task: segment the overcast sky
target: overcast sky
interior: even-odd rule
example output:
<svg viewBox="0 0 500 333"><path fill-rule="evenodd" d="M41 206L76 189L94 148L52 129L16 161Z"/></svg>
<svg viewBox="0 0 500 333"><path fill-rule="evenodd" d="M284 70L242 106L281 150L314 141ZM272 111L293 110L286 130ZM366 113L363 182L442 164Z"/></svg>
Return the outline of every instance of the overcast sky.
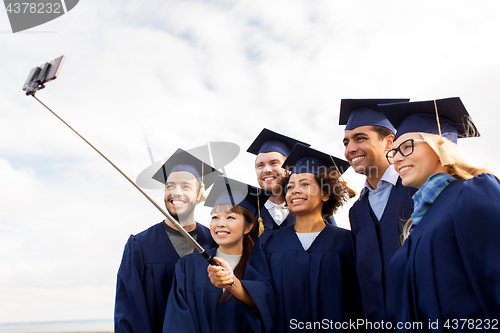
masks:
<svg viewBox="0 0 500 333"><path fill-rule="evenodd" d="M483 137L463 140L460 144L468 156L500 173L500 158L495 146L499 117L498 97L500 86L500 3L496 1L346 1L250 0L246 1L84 0L64 16L24 32L12 34L5 10L0 11L0 322L88 319L112 319L116 277L124 246L130 234L137 233L162 220L162 214L102 158L33 98L25 96L21 88L31 68L54 57L67 56L59 77L36 95L133 178L151 164L148 145L155 161L168 157L178 148L189 149L211 142L227 141L240 146L240 154L224 170L229 177L257 185L253 168L254 157L245 150L264 127L309 143L314 148L343 158L343 128L337 124L341 98L409 98L414 101L460 96ZM344 175L354 189L359 190L365 180L350 170ZM336 216L340 225L348 229L347 207ZM195 219L206 224L209 216L207 209L199 208ZM163 202L163 190L147 190L159 204Z"/></svg>

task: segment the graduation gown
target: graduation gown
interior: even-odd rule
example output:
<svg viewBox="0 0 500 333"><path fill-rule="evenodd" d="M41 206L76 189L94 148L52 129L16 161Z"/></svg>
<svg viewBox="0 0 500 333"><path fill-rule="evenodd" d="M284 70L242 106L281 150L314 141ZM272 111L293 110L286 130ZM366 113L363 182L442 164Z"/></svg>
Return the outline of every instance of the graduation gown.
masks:
<svg viewBox="0 0 500 333"><path fill-rule="evenodd" d="M396 184L392 189L380 222L371 210L367 193L361 196L350 209L349 214L351 229L356 237L356 267L360 285L364 316L366 320L375 323L391 321L395 323L396 317L395 298L388 266L393 255L399 247L399 243L402 227L411 216L413 209L412 195L417 191L413 188L404 187L399 177Z"/></svg>
<svg viewBox="0 0 500 333"><path fill-rule="evenodd" d="M262 207L260 211L260 217L262 218L264 227L266 229L273 230L277 230L285 227L290 225L294 225L296 220L295 216L292 214L290 212L280 226L274 220L266 207ZM250 233L251 238L256 242L258 238L259 226L257 222L254 227Z"/></svg>
<svg viewBox="0 0 500 333"><path fill-rule="evenodd" d="M167 303L163 333L205 333L252 332L244 318L245 314L252 318L249 322L258 322L258 317L233 297L226 301L219 303L223 290L214 286L210 281L207 271L208 264L201 254L193 253L180 259L176 265L172 286ZM211 256L215 256L216 248L207 251ZM260 332L258 324L256 331Z"/></svg>
<svg viewBox="0 0 500 333"><path fill-rule="evenodd" d="M355 270L354 241L351 231L328 224L317 237L309 249L305 251L292 226L269 232L265 232L254 246L248 262L245 277L242 283L256 304L261 317L265 332L294 332L302 327L307 329L307 323L320 323L316 327L306 332L335 331L331 325L361 318L361 312Z"/></svg>
<svg viewBox="0 0 500 333"><path fill-rule="evenodd" d="M438 321L438 325L433 328L432 332L459 331L471 331L486 327L485 319L500 319L500 185L497 178L489 174L483 174L468 180L458 180L451 183L441 192L417 225L413 229L404 244L395 254L390 264L397 299L398 321L405 322L421 322L423 327L400 331L403 332L430 332L429 324ZM460 319L473 320L473 325L461 327L463 323ZM454 327L454 320L458 322L458 326ZM496 332L500 325L497 320ZM445 327L447 319L450 327Z"/></svg>
<svg viewBox="0 0 500 333"><path fill-rule="evenodd" d="M165 231L163 221L136 235L131 235L125 247L117 278L117 284L114 316L115 326L115 333L124 332L134 332L138 333L161 332L164 320L167 299L170 289L176 263L180 258ZM197 240L200 245L208 244L215 246L208 228L198 223L198 229Z"/></svg>
<svg viewBox="0 0 500 333"><path fill-rule="evenodd" d="M286 227L290 225L294 225L296 220L295 216L290 212L280 226L276 223L270 214L267 208L263 207L260 212L260 215L263 221L264 229L275 230ZM257 222L250 234L251 238L256 242L258 237L259 226ZM333 225L337 225L333 215L329 218L326 218L327 222Z"/></svg>

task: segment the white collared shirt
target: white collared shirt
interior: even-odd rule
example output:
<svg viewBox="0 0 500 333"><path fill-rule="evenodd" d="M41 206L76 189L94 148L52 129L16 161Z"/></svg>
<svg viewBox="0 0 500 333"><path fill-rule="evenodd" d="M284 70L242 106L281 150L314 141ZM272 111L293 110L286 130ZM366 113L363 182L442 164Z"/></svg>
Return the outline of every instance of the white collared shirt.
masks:
<svg viewBox="0 0 500 333"><path fill-rule="evenodd" d="M288 215L289 211L284 202L281 204L276 204L268 200L265 204L265 207L277 225L281 225Z"/></svg>
<svg viewBox="0 0 500 333"><path fill-rule="evenodd" d="M370 206L372 209L378 220L380 220L382 216L388 201L392 188L396 185L399 175L395 170L391 164L385 171L382 177L378 183L376 189L373 189L370 185L366 179L360 196L364 194L367 191L369 191L368 198Z"/></svg>

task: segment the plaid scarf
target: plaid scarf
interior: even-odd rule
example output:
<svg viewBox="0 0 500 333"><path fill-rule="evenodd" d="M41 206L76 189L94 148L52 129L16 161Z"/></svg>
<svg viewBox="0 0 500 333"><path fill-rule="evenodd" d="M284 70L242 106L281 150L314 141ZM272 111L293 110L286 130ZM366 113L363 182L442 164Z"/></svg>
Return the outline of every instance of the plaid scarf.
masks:
<svg viewBox="0 0 500 333"><path fill-rule="evenodd" d="M433 203L446 186L456 179L452 176L446 173L437 173L428 178L428 180L424 184L412 197L414 204L414 211L411 218L413 225L417 225L423 217Z"/></svg>

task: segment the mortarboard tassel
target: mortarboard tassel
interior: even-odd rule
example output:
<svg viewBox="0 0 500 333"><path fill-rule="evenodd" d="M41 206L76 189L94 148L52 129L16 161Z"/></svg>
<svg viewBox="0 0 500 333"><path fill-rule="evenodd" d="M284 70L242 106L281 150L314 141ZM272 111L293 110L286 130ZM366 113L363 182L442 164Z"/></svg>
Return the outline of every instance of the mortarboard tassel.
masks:
<svg viewBox="0 0 500 333"><path fill-rule="evenodd" d="M335 166L336 169L339 175L339 179L342 181L346 183L342 176L342 173L339 168L335 162L335 161L331 155L330 156L329 154L330 158Z"/></svg>
<svg viewBox="0 0 500 333"><path fill-rule="evenodd" d="M434 100L434 103L438 128L439 136L440 137L437 144L438 144L438 155L441 162L442 166L448 166L452 165L456 163L455 159L447 152L445 146L445 142L442 136L442 135L438 113L436 100Z"/></svg>
<svg viewBox="0 0 500 333"><path fill-rule="evenodd" d="M257 193L257 197L258 215L259 216L258 218L259 228L258 237L260 237L262 233L263 233L265 229L263 224L263 220L260 215L260 206L259 197L259 193Z"/></svg>
<svg viewBox="0 0 500 333"><path fill-rule="evenodd" d="M202 161L202 167L201 180L199 193L197 199L198 202L202 202L206 200L207 198L207 197L205 189L205 185L203 181L204 173L204 164Z"/></svg>

